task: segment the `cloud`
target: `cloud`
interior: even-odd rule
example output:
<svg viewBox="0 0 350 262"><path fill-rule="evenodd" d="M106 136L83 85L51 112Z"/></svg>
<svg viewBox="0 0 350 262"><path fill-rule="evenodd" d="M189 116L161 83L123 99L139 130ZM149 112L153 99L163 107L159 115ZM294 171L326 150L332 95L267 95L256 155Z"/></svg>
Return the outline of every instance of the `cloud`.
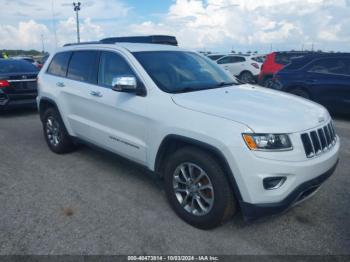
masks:
<svg viewBox="0 0 350 262"><path fill-rule="evenodd" d="M232 47L245 50L250 49L267 50L272 43L276 49L300 49L302 45L311 47L312 43L319 48L341 48L348 51L350 42L349 17L350 9L349 0L243 0L234 0L230 1L220 0L209 0L205 1L193 0L178 0L170 7L166 17L156 23L151 21L135 24L131 26L132 31L140 34L163 33L173 34L177 36L182 46L193 48L224 49L228 50Z"/></svg>
<svg viewBox="0 0 350 262"><path fill-rule="evenodd" d="M268 52L272 43L274 49L285 50L305 48L310 49L312 44L318 49L348 51L350 47L350 0L201 0L177 0L172 2L167 11L156 17L150 15L143 17L138 16L138 6L130 6L126 0L101 0L97 1L88 0L82 1L82 8L80 12L80 28L82 41L96 40L108 36L144 34L171 34L177 37L181 46L186 48L228 51L232 48L240 51L255 50ZM41 49L41 35L44 35L45 48L51 51L55 49L55 38L54 34L56 30L57 46L70 42L76 42L76 29L75 18L71 3L64 0L51 0L47 1L35 0L28 1L18 0L0 0L0 6L6 6L6 12L2 13L2 22L0 26L0 48L10 48Z"/></svg>
<svg viewBox="0 0 350 262"><path fill-rule="evenodd" d="M41 50L41 34L48 34L49 30L45 25L39 24L33 20L30 20L26 22L18 22L18 26L4 25L0 25L0 39L3 39L0 43L0 48L15 49L28 49L32 49L36 48Z"/></svg>

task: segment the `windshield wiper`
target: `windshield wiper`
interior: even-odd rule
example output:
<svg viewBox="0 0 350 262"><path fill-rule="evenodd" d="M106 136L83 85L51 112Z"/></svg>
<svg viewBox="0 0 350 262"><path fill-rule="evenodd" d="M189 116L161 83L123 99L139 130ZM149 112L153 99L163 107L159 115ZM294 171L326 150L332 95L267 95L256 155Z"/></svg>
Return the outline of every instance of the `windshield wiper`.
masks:
<svg viewBox="0 0 350 262"><path fill-rule="evenodd" d="M234 85L237 83L235 82L220 82L217 86L217 87L221 87Z"/></svg>
<svg viewBox="0 0 350 262"><path fill-rule="evenodd" d="M201 89L193 87L187 86L189 87L184 87L180 89L174 91L173 93L184 93L188 92L197 91L201 90Z"/></svg>
<svg viewBox="0 0 350 262"><path fill-rule="evenodd" d="M174 91L173 93L183 93L196 91L200 91L205 90L218 88L226 86L236 85L238 83L234 82L221 82L217 84L205 87L197 87L187 86L180 89Z"/></svg>

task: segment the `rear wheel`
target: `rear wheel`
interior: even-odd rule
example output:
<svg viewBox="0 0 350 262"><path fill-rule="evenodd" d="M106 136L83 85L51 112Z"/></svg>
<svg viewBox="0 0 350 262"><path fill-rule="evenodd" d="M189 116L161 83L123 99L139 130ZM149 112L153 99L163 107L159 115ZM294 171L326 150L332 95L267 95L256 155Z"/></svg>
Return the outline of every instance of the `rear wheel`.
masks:
<svg viewBox="0 0 350 262"><path fill-rule="evenodd" d="M184 220L188 223L196 227L203 229L208 229L213 228L227 221L236 212L236 204L232 190L222 169L214 157L201 150L190 147L186 147L175 152L168 160L165 169L164 180L167 197L175 212Z"/></svg>
<svg viewBox="0 0 350 262"><path fill-rule="evenodd" d="M43 123L43 130L45 139L50 149L54 152L59 154L71 152L76 148L70 137L58 112L55 108L49 108L44 112Z"/></svg>
<svg viewBox="0 0 350 262"><path fill-rule="evenodd" d="M252 73L248 71L246 71L242 72L239 76L239 80L243 82L244 83L254 83L254 77Z"/></svg>

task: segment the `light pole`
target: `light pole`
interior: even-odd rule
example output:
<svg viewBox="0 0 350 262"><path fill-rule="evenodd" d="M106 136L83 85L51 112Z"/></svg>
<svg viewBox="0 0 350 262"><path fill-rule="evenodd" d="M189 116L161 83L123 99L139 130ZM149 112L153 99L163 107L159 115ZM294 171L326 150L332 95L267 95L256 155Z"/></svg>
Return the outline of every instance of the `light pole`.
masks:
<svg viewBox="0 0 350 262"><path fill-rule="evenodd" d="M44 42L44 36L45 35L41 34L42 48L42 53L43 55L45 51Z"/></svg>
<svg viewBox="0 0 350 262"><path fill-rule="evenodd" d="M79 22L79 17L78 13L80 10L81 3L79 2L75 3L74 1L73 3L74 10L76 13L76 18L77 34L77 42L80 43L80 37Z"/></svg>

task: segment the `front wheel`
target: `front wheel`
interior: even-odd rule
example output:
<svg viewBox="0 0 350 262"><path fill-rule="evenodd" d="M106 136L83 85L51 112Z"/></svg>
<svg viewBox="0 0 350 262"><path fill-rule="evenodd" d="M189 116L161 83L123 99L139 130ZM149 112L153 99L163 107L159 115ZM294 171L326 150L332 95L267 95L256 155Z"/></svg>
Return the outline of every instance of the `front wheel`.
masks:
<svg viewBox="0 0 350 262"><path fill-rule="evenodd" d="M204 151L190 147L186 147L175 152L168 160L165 169L164 180L167 197L170 203L177 215L190 224L201 229L208 229L213 228L227 221L236 211L236 204L231 187L230 187L224 172L214 157Z"/></svg>

